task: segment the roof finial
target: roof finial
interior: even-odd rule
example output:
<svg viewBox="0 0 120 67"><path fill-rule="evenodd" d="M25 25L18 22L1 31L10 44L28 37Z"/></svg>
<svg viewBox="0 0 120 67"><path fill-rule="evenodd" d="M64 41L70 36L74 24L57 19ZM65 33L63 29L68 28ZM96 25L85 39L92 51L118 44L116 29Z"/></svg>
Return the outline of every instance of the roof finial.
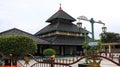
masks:
<svg viewBox="0 0 120 67"><path fill-rule="evenodd" d="M59 10L62 10L61 4L60 2L60 6Z"/></svg>

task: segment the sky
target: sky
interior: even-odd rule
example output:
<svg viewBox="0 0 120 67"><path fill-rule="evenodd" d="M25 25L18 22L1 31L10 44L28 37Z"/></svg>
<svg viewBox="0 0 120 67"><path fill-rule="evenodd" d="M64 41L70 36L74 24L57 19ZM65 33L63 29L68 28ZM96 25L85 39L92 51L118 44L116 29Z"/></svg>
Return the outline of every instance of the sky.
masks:
<svg viewBox="0 0 120 67"><path fill-rule="evenodd" d="M120 33L120 23L119 25L120 19L120 0L0 0L0 32L2 32L13 28L17 28L21 30L25 31L29 33L34 34L40 30L41 29L48 25L50 23L45 22L46 20L59 10L60 3L63 10L76 19L77 21L73 22L74 23L76 24L78 22L77 18L77 17L81 16L85 16L89 19L94 18L95 21L99 21L100 20L104 23L105 23L107 28L107 32L111 32ZM102 30L101 28L104 26L101 24L95 23L94 26L94 30L95 38L98 39L100 38L99 34L103 31ZM83 23L82 27L86 27L87 30L91 31L91 24L90 22L81 20L82 24Z"/></svg>

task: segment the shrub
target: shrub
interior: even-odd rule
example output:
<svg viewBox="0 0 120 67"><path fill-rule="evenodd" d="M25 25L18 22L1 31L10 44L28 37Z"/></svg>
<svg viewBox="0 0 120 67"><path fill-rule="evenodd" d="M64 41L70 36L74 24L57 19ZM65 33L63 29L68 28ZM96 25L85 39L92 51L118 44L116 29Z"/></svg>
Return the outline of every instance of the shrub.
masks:
<svg viewBox="0 0 120 67"><path fill-rule="evenodd" d="M25 55L29 53L32 54L36 52L37 48L37 46L34 40L28 37L24 36L17 36L13 35L15 36L0 36L0 52L4 54L3 55L9 56L7 55L12 54L14 55L12 56L18 56Z"/></svg>
<svg viewBox="0 0 120 67"><path fill-rule="evenodd" d="M3 58L6 66L7 64L9 66L11 63L7 61L10 61L11 57L10 59L10 55L13 59L12 58L12 63L13 65L17 65L17 58L21 56L23 56L29 54L34 54L35 53L37 49L37 45L35 41L32 39L28 37L24 36L10 35L12 36L0 36L0 55L5 58Z"/></svg>
<svg viewBox="0 0 120 67"><path fill-rule="evenodd" d="M56 54L56 51L54 49L50 48L47 49L46 48L43 52L43 55L47 56L51 56Z"/></svg>

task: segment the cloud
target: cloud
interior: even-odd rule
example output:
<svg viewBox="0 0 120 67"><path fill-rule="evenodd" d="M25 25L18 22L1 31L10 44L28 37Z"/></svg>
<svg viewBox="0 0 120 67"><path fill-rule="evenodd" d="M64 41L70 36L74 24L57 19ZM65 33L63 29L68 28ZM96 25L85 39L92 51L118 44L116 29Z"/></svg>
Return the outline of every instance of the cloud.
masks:
<svg viewBox="0 0 120 67"><path fill-rule="evenodd" d="M120 15L119 14L120 10L119 5L120 7L119 0L75 0L77 1L73 0L0 0L0 32L5 30L8 29L15 28L13 27L19 28L28 32L33 33L37 32L38 31L47 25L48 23L44 22L57 11L58 11L60 2L62 5L63 10L72 16L72 17L77 18L79 16L84 15L88 17L88 19L92 18L93 17L96 21L100 20L104 22L108 28L108 31L111 31L120 33L120 31L116 29L118 29L120 28L119 23L120 19ZM102 26L98 24L95 24L95 37L98 38L99 38L99 33L101 33L101 28ZM86 26L87 30L88 28L90 32L91 31L91 27L90 23L83 21L83 26Z"/></svg>

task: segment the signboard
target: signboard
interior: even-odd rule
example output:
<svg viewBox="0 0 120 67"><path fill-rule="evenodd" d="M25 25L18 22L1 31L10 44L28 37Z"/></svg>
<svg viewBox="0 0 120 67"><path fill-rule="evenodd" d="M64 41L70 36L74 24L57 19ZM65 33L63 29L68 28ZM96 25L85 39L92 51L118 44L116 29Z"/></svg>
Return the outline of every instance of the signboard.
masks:
<svg viewBox="0 0 120 67"><path fill-rule="evenodd" d="M98 44L98 42L89 42L88 45L91 46L97 46Z"/></svg>

